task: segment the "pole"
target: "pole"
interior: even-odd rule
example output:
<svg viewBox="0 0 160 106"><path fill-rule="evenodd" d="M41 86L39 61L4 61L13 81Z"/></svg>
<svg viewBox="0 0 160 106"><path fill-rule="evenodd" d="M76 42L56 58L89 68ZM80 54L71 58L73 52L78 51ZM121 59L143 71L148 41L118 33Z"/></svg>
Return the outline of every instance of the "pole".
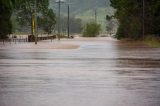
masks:
<svg viewBox="0 0 160 106"><path fill-rule="evenodd" d="M31 17L31 35L34 35L34 14L32 10Z"/></svg>
<svg viewBox="0 0 160 106"><path fill-rule="evenodd" d="M35 21L35 44L37 44L37 40L38 36L37 31L37 0L35 0L35 5L34 3L35 7L35 17L34 15Z"/></svg>
<svg viewBox="0 0 160 106"><path fill-rule="evenodd" d="M59 5L58 9L59 7L58 12L58 40L60 40L60 32L61 34L60 29L60 9L61 3L60 5L60 0L58 2L58 7Z"/></svg>
<svg viewBox="0 0 160 106"><path fill-rule="evenodd" d="M143 29L142 34L142 39L144 39L145 33L145 1L143 0L143 24L142 27L143 25L142 31Z"/></svg>
<svg viewBox="0 0 160 106"><path fill-rule="evenodd" d="M70 7L68 3L68 39L70 36Z"/></svg>
<svg viewBox="0 0 160 106"><path fill-rule="evenodd" d="M97 9L95 9L95 21L97 24Z"/></svg>

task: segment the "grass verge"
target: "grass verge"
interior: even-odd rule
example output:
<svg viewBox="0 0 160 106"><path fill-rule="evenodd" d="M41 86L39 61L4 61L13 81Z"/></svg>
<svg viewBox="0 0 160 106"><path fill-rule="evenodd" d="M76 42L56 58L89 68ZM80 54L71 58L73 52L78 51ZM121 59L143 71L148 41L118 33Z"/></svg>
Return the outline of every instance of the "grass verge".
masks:
<svg viewBox="0 0 160 106"><path fill-rule="evenodd" d="M146 44L151 47L153 47L160 48L160 37L147 36L144 40L144 44Z"/></svg>

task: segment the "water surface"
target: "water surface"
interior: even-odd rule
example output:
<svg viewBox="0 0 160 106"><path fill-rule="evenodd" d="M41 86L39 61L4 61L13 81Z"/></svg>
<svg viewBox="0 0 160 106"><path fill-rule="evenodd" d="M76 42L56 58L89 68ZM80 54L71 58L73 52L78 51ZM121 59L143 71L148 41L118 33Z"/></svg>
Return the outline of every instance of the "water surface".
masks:
<svg viewBox="0 0 160 106"><path fill-rule="evenodd" d="M160 106L160 49L156 48L150 48L144 45L139 44L135 45L131 43L122 42L111 40L107 40L105 41L64 41L66 43L72 43L81 44L81 48L70 50L40 49L1 49L0 52L0 106Z"/></svg>

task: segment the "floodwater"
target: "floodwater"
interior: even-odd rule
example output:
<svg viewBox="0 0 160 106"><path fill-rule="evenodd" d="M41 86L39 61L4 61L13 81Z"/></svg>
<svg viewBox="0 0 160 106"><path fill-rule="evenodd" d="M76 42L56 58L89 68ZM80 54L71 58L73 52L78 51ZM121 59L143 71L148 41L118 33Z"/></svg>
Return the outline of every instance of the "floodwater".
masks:
<svg viewBox="0 0 160 106"><path fill-rule="evenodd" d="M160 49L156 48L150 48L144 45L140 44L135 44L106 39L102 41L64 41L64 42L80 44L80 48L76 49L65 50L47 49L0 49L0 106L160 106Z"/></svg>

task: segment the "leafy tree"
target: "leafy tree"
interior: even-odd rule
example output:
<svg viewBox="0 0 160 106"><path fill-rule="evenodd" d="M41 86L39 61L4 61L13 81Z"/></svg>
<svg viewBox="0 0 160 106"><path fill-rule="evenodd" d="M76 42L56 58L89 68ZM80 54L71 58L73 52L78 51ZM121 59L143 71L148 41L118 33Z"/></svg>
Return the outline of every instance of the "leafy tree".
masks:
<svg viewBox="0 0 160 106"><path fill-rule="evenodd" d="M142 7L142 3L140 3L136 0L111 0L111 6L113 6L116 10L117 8L116 14L115 12L115 16L118 20L120 24L118 29L116 37L120 39L120 38L127 37L135 39L140 37L141 35L142 26L141 28L142 17L141 19L142 15L142 11L141 13L142 8L140 7Z"/></svg>
<svg viewBox="0 0 160 106"><path fill-rule="evenodd" d="M145 33L148 34L152 34L159 35L160 38L160 1L158 0L148 0L150 1L146 1L145 4L145 17L146 15L145 20L145 29L146 27Z"/></svg>
<svg viewBox="0 0 160 106"><path fill-rule="evenodd" d="M96 37L99 33L101 29L99 24L98 24L94 22L89 22L91 23L88 23L84 26L83 37Z"/></svg>
<svg viewBox="0 0 160 106"><path fill-rule="evenodd" d="M120 39L121 38L128 37L126 38L137 39L142 38L142 31L143 9L143 1L135 0L110 0L111 2L111 6L115 8L116 9L115 16L118 19L119 23L120 24L117 32L116 37ZM145 19L144 17L145 23L145 35L152 34L156 35L160 34L160 11L159 13L160 7L160 1L158 0L145 0Z"/></svg>
<svg viewBox="0 0 160 106"><path fill-rule="evenodd" d="M13 10L16 3L16 0L0 0L0 39L4 39L7 38L7 35L12 33L12 26L10 18L12 14L12 10Z"/></svg>
<svg viewBox="0 0 160 106"><path fill-rule="evenodd" d="M52 10L48 8L49 6L49 0L37 0L37 12L38 18L37 16L38 20L38 27L43 29L45 32L50 33L51 33L51 29L53 29L53 27L56 21L55 20L55 15ZM17 20L22 27L26 25L27 26L31 26L31 23L32 17L34 13L34 8L35 0L23 0L25 1L20 4L22 5L17 6L16 10L15 11L15 15L17 16Z"/></svg>
<svg viewBox="0 0 160 106"><path fill-rule="evenodd" d="M50 9L47 11L46 12L42 17L38 17L38 26L46 32L46 33L51 34L53 30L55 27L56 22L55 17L55 15L52 9Z"/></svg>

